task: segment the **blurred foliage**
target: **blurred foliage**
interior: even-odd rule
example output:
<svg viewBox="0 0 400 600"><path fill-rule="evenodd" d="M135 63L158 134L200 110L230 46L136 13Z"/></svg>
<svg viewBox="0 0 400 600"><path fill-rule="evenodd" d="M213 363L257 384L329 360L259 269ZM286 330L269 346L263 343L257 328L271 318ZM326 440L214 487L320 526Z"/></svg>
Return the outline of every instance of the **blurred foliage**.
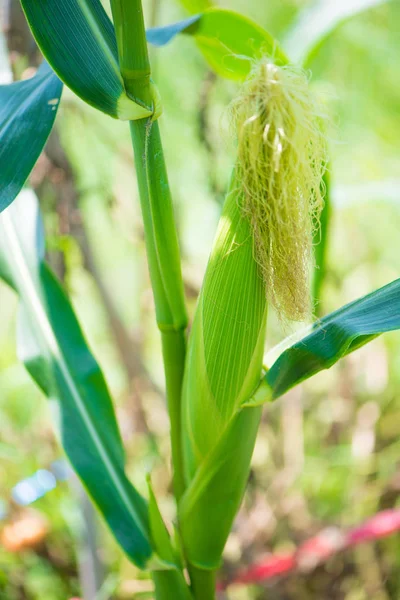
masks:
<svg viewBox="0 0 400 600"><path fill-rule="evenodd" d="M66 90L61 104L56 131L30 179L45 213L49 260L68 289L90 343L103 368L114 397L129 459L128 473L145 494L145 472L150 471L164 516L171 521L175 514L170 492L168 422L164 405L162 361L143 244L143 235L127 126L86 107ZM269 552L291 548L327 525L350 526L382 509L400 504L400 335L389 333L289 394L265 412L254 456L252 475L246 499L226 548L226 575ZM328 256L328 272L322 300L323 314L392 280L400 275L399 119L400 83L398 72L400 10L398 2L390 2L344 23L324 44L310 65L313 86L324 97L331 119L330 138L334 208ZM150 49L155 78L163 98L164 114L160 120L184 257L184 274L191 315L201 282L231 168L233 152L225 108L236 89L236 84L214 78L191 40L182 35L164 49ZM14 342L16 298L4 286L0 288L0 497L9 511L4 523L20 518L24 510L10 502L12 486L38 469L47 467L61 454L51 428L51 410L16 359ZM77 552L80 524L78 499L68 482L62 483L33 506L47 522L47 534L35 548L12 553L0 545L0 598L6 600L64 600L79 593ZM311 573L296 575L263 587L229 589L228 600L294 599L383 600L399 598L400 540L397 536L341 554ZM107 533L101 527L99 547L106 572L103 598L145 597L150 586L121 555ZM244 12L282 40L301 9L311 4L301 0L226 0L218 4ZM148 25L166 24L188 15L177 1L146 0ZM268 348L278 342L285 333L272 314L269 324ZM11 56L16 69L22 69L21 48L15 47Z"/></svg>

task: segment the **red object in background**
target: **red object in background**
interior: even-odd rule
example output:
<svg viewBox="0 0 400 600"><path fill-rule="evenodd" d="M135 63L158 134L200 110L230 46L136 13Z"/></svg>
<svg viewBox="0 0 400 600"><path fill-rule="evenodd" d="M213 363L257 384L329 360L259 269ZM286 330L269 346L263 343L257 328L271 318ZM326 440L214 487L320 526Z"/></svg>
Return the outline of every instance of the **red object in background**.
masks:
<svg viewBox="0 0 400 600"><path fill-rule="evenodd" d="M252 583L272 578L289 572L295 568L296 564L294 556L290 554L280 555L273 555L256 565L250 567L245 571L237 575L231 583Z"/></svg>
<svg viewBox="0 0 400 600"><path fill-rule="evenodd" d="M389 509L379 513L360 526L349 531L347 535L347 545L350 546L369 541L390 535L400 530L400 509Z"/></svg>
<svg viewBox="0 0 400 600"><path fill-rule="evenodd" d="M400 531L400 509L388 509L377 514L359 526L344 532L337 528L331 527L321 531L318 535L303 543L298 549L291 553L272 555L259 563L240 572L228 582L220 583L218 587L220 591L232 584L244 584L261 582L275 577L282 576L296 570L305 572L310 571L336 553L359 544L379 539Z"/></svg>

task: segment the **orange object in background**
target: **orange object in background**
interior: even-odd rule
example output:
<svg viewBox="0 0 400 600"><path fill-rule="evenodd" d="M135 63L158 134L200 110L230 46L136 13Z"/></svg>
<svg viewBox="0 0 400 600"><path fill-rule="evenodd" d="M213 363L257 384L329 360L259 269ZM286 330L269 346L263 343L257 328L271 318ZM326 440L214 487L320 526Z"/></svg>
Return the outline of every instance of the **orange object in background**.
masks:
<svg viewBox="0 0 400 600"><path fill-rule="evenodd" d="M35 511L28 511L21 514L8 524L4 526L0 534L0 542L8 552L17 553L29 549L37 547L45 538L48 531L48 526L46 521L40 514Z"/></svg>

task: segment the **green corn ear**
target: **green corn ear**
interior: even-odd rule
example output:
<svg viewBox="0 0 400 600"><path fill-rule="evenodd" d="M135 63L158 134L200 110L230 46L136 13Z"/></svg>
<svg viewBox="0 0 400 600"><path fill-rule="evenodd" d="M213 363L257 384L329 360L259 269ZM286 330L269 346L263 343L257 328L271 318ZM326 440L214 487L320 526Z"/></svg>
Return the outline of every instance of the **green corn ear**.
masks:
<svg viewBox="0 0 400 600"><path fill-rule="evenodd" d="M277 67L265 58L256 63L232 108L238 138L238 157L200 295L189 340L182 399L182 430L186 489L179 506L179 517L184 549L189 563L201 570L218 568L224 546L244 492L261 413L259 408L244 408L261 376L268 303L274 305L283 320L304 318L309 312L308 268L312 254L312 234L318 224L322 203L320 186L325 160L325 139L321 131L319 110L310 92L306 74L291 67Z"/></svg>
<svg viewBox="0 0 400 600"><path fill-rule="evenodd" d="M264 285L256 262L253 257L253 242L250 225L242 216L239 201L238 182L234 174L231 184L231 190L227 197L199 299L189 342L183 394L183 412L185 475L187 484L192 480L199 466L213 448L239 407L250 395L259 379L262 365L267 307Z"/></svg>
<svg viewBox="0 0 400 600"><path fill-rule="evenodd" d="M258 382L261 373L266 324L267 306L264 283L253 255L253 240L249 221L242 216L240 205L241 194L235 173L226 201L198 303L189 343L183 393L183 434L186 484L188 488L180 504L180 522L186 554L191 563L201 568L214 569L218 566L224 545L244 492L261 411L252 409L240 410L240 406L251 394Z"/></svg>

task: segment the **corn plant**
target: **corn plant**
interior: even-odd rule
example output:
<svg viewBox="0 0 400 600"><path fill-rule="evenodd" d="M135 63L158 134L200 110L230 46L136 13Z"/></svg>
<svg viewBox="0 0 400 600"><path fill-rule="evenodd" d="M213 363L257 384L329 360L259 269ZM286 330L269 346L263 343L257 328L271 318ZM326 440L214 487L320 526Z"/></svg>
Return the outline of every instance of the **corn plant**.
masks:
<svg viewBox="0 0 400 600"><path fill-rule="evenodd" d="M384 332L400 329L400 279L314 322L295 339L287 338L275 349L268 365L263 360L268 309L273 306L284 321L307 319L312 313L309 272L313 254L313 237L327 218L327 150L322 111L313 94L303 67L322 39L348 13L330 15L311 41L307 33L300 52L301 27L291 37L295 64L279 44L263 27L232 11L210 8L179 23L146 32L140 0L111 0L113 24L99 0L21 0L25 15L45 61L32 79L0 87L0 210L0 276L20 297L17 340L18 354L33 379L57 407L57 430L68 458L124 553L136 566L151 573L156 599L209 600L215 598L216 579L225 544L244 493L263 406ZM147 498L138 493L125 473L123 446L107 384L85 340L69 300L45 260L44 237L37 203L25 195L19 194L42 149L54 123L62 91L62 81L91 107L130 124L150 275L163 351L177 517L173 528L165 526L149 478ZM240 89L229 110L238 146L236 160L189 336L177 232L159 128L163 101L151 76L147 41L161 47L179 34L191 36L209 65L220 75L237 81ZM323 251L316 264L323 272Z"/></svg>

